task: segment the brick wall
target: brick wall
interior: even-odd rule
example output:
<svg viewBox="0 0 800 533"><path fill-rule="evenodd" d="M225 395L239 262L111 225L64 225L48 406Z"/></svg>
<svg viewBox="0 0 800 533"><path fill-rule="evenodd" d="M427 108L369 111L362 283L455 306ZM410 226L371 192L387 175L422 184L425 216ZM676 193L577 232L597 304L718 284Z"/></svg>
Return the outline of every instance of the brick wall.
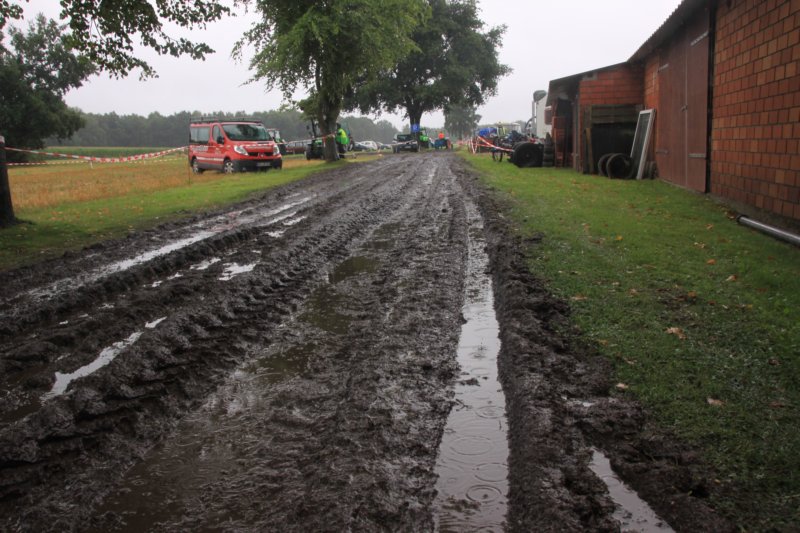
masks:
<svg viewBox="0 0 800 533"><path fill-rule="evenodd" d="M651 54L647 59L644 66L644 78L643 82L644 86L644 105L646 109L653 109L657 108L659 99L658 72L660 65L660 57L656 54Z"/></svg>
<svg viewBox="0 0 800 533"><path fill-rule="evenodd" d="M581 107L591 105L602 104L606 105L625 104L641 104L643 92L643 78L642 67L638 65L624 64L608 70L599 71L594 74L581 80L579 87L579 100Z"/></svg>
<svg viewBox="0 0 800 533"><path fill-rule="evenodd" d="M711 193L765 209L783 216L800 220L800 0L734 0L718 3L714 60L711 172Z"/></svg>

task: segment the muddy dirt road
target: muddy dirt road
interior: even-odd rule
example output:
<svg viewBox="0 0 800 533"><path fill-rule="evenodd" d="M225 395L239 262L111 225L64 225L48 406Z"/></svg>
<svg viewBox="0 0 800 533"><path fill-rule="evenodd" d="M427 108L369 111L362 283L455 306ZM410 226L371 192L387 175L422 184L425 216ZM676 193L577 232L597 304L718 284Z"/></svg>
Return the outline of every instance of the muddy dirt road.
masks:
<svg viewBox="0 0 800 533"><path fill-rule="evenodd" d="M611 479L607 455L676 531L724 526L702 506L703 473L693 457L647 432L646 418L637 407L609 396L606 364L564 338L566 306L551 297L527 271L521 249L494 204L456 155L434 153L390 156L371 163L349 165L276 190L231 209L158 228L30 268L0 274L0 531L433 531L615 531L639 521L641 530L669 531L657 517L647 521L636 496L617 496L601 478ZM628 497L632 515L614 506Z"/></svg>

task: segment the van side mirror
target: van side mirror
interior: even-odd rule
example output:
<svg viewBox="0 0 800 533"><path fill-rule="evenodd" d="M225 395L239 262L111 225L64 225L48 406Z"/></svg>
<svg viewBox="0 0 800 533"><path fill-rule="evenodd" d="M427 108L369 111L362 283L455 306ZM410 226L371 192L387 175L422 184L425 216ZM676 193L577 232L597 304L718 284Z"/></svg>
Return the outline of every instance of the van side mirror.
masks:
<svg viewBox="0 0 800 533"><path fill-rule="evenodd" d="M220 144L224 144L224 137L222 136L218 136L216 140L217 143Z"/></svg>

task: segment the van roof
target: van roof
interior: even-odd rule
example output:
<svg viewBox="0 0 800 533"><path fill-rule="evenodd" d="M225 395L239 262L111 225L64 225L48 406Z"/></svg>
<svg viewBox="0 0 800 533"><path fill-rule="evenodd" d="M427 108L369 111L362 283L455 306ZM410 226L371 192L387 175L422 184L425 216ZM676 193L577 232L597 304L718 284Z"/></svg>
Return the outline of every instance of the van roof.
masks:
<svg viewBox="0 0 800 533"><path fill-rule="evenodd" d="M252 123L263 124L262 121L253 119L242 118L226 119L221 119L214 117L200 117L191 119L191 124L223 123Z"/></svg>

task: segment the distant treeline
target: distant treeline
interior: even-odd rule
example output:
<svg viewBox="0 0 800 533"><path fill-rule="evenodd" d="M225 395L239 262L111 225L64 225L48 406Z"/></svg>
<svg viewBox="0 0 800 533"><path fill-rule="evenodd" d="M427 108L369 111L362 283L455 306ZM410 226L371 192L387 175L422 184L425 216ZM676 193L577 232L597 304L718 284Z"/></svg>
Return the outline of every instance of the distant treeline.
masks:
<svg viewBox="0 0 800 533"><path fill-rule="evenodd" d="M214 113L182 112L166 116L156 113L150 113L147 117L136 115L98 114L82 113L86 125L70 138L59 142L55 139L49 139L46 144L50 146L108 146L131 147L141 146L156 147L176 147L188 144L189 136L189 124L192 118L203 116L225 119L247 118L263 122L266 127L279 129L284 140L288 141L306 139L310 137L308 129L309 122L303 119L301 113L295 110L274 111L247 113L242 112L232 113L218 112ZM384 143L390 142L398 131L388 120L374 121L367 117L344 117L343 121L350 130L354 140L372 140Z"/></svg>

